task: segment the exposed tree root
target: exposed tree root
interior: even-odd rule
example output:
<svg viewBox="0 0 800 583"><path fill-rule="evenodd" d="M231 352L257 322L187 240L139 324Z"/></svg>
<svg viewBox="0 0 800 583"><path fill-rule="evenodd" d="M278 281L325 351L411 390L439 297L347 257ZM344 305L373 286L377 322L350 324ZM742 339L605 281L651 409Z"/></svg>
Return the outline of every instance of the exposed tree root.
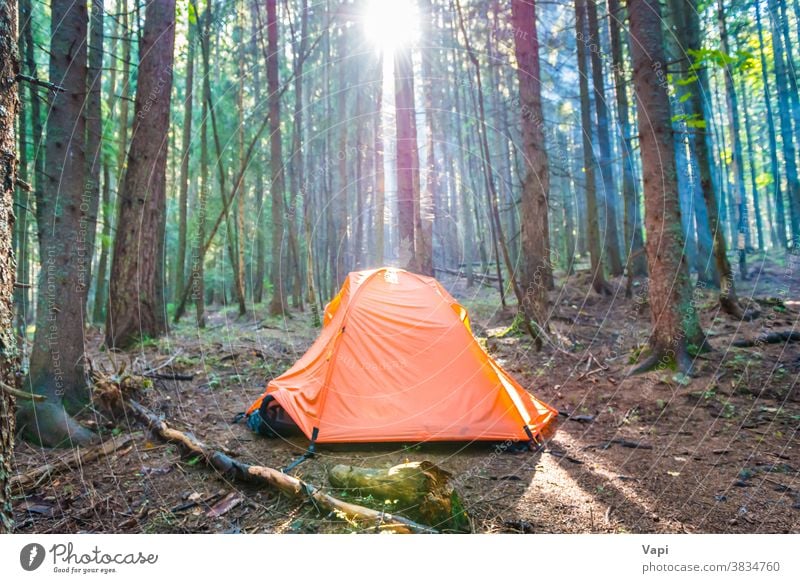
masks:
<svg viewBox="0 0 800 583"><path fill-rule="evenodd" d="M91 431L81 425L67 412L63 406L49 399L43 402L26 401L18 403L17 416L17 427L19 432L25 440L46 447L54 448L61 447L73 447L77 445L87 445L97 440L98 436Z"/></svg>
<svg viewBox="0 0 800 583"><path fill-rule="evenodd" d="M402 533L437 533L435 529L417 523L403 517L378 511L337 499L325 493L317 487L270 467L250 465L236 460L225 454L206 445L194 437L173 428L155 414L133 400L128 400L126 404L131 413L163 439L180 445L188 451L199 456L205 463L226 477L242 481L264 485L274 488L294 498L305 498L313 502L317 508L332 512L348 520L360 521L373 525L376 529Z"/></svg>
<svg viewBox="0 0 800 583"><path fill-rule="evenodd" d="M783 331L764 333L753 339L740 339L733 342L732 345L736 347L751 347L766 344L774 344L784 342L800 341L800 331L790 330Z"/></svg>
<svg viewBox="0 0 800 583"><path fill-rule="evenodd" d="M719 299L720 306L724 312L739 320L746 321L750 321L756 318L760 315L760 310L752 308L743 309L737 299L731 297L725 294L720 294Z"/></svg>
<svg viewBox="0 0 800 583"><path fill-rule="evenodd" d="M645 360L631 367L628 372L629 375L636 375L652 371L658 369L665 369L675 366L677 371L686 375L690 375L692 371L693 360L683 343L673 349L659 348L653 348L645 359ZM703 342L701 349L704 347L708 348L707 343Z"/></svg>

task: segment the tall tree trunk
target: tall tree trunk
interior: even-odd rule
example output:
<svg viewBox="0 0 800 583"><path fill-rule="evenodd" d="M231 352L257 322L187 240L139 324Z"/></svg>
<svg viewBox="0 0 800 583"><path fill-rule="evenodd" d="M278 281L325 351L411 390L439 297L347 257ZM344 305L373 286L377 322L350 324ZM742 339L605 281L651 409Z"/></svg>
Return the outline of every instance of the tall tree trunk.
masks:
<svg viewBox="0 0 800 583"><path fill-rule="evenodd" d="M247 168L247 163L245 156L245 138L246 134L245 119L245 78L247 74L246 69L246 45L244 41L244 27L245 23L244 10L244 0L238 0L236 8L237 16L236 30L238 35L238 82L237 103L239 127L237 132L238 136L238 155L240 167ZM245 262L245 210L246 194L245 175L242 175L238 188L240 192L237 201L237 213L236 244L237 256L235 278L235 283L239 314L241 316L246 315Z"/></svg>
<svg viewBox="0 0 800 583"><path fill-rule="evenodd" d="M739 260L740 278L747 280L746 254L748 230L747 201L744 174L744 164L739 123L740 115L738 104L738 98L735 88L731 63L726 61L723 72L724 73L728 119L732 145L732 168L736 190L737 218L737 245ZM722 48L724 55L731 55L723 0L718 0L718 9L717 14Z"/></svg>
<svg viewBox="0 0 800 583"><path fill-rule="evenodd" d="M608 266L612 276L620 276L623 272L619 243L616 208L617 204L616 188L613 173L611 144L609 129L609 113L606 99L604 75L600 50L590 50L594 102L597 121L597 138L599 149L598 169L600 173L603 186L603 193L601 199L603 201L604 219L602 223L603 242L608 260ZM588 37L579 38L578 42L589 43L600 47L600 42L596 0L586 0L588 23Z"/></svg>
<svg viewBox="0 0 800 583"><path fill-rule="evenodd" d="M691 66L696 78L691 88L692 113L697 117L696 124L701 132L700 141L695 151L700 178L701 187L705 201L709 225L713 238L713 246L716 268L720 282L720 290L719 299L722 309L735 317L742 317L743 314L738 302L732 270L727 255L727 248L723 227L720 220L720 208L712 178L711 160L714 159L711 128L710 127L712 115L708 77L705 63L700 62ZM688 5L684 13L686 20L686 44L688 53L697 54L701 49L699 16L697 9L697 0L687 0Z"/></svg>
<svg viewBox="0 0 800 583"><path fill-rule="evenodd" d="M17 178L16 137L15 126L19 105L16 76L20 71L18 49L18 19L16 1L4 0L0 5L0 112L0 151L2 155L0 162L0 344L4 348L0 354L0 381L3 385L13 387L17 385L15 374L18 364L17 344L14 332L13 317L13 291L15 279L15 262L12 241L15 219L13 208L14 192ZM12 496L10 481L13 474L12 466L15 426L15 401L13 395L0 387L0 534L10 533L13 529Z"/></svg>
<svg viewBox="0 0 800 583"><path fill-rule="evenodd" d="M385 187L384 164L383 90L384 81L383 66L381 66L378 73L378 77L375 83L377 87L377 101L374 125L375 129L373 154L374 160L375 223L375 243L373 251L373 263L375 268L383 265L384 261L385 233Z"/></svg>
<svg viewBox="0 0 800 583"><path fill-rule="evenodd" d="M548 303L547 290L551 275L550 252L550 238L548 218L548 203L550 192L550 180L547 151L545 147L544 120L542 109L538 34L536 24L536 13L535 2L528 0L511 0L512 27L521 34L514 34L514 41L520 97L522 133L526 172L522 187L521 210L521 239L522 257L519 284L524 291L525 301L529 303L529 309L538 324L544 325L548 317Z"/></svg>
<svg viewBox="0 0 800 583"><path fill-rule="evenodd" d="M128 10L128 0L118 0L118 10L121 20L120 34L123 46L122 53L121 93L119 101L120 105L119 126L120 130L117 154L117 178L118 192L123 182L125 165L127 158L130 96L131 92L131 80L130 71L133 28Z"/></svg>
<svg viewBox="0 0 800 583"><path fill-rule="evenodd" d="M82 255L83 284L88 302L88 293L92 279L92 264L96 236L101 183L101 171L103 162L102 143L102 88L104 43L104 11L103 0L91 0L90 32L88 56L88 69L86 115L86 159L87 167L86 184L82 204L86 206L86 220L81 226L81 237L84 241L79 241L79 251Z"/></svg>
<svg viewBox="0 0 800 583"><path fill-rule="evenodd" d="M426 251L415 247L415 207L418 203L420 194L419 159L417 144L416 115L414 97L414 86L411 50L408 45L395 48L394 59L395 103L397 135L396 140L397 156L397 194L399 237L399 255L400 265L414 271L420 270L418 252L424 256Z"/></svg>
<svg viewBox="0 0 800 583"><path fill-rule="evenodd" d="M268 41L267 64L267 74L269 110L271 184L270 190L272 203L271 215L272 219L272 296L269 309L271 315L280 315L285 313L284 288L283 272L281 262L284 237L284 173L280 121L280 88L278 75L279 71L278 26L276 0L267 0L267 37Z"/></svg>
<svg viewBox="0 0 800 583"><path fill-rule="evenodd" d="M437 43L432 39L434 29L432 0L421 0L421 19L427 44L425 49L421 50L421 62L423 106L425 114L425 186L420 195L418 207L420 216L419 221L420 230L417 236L418 245L417 258L420 273L430 276L434 276L433 245L433 227L436 214L437 178L434 149L433 65L432 60L432 52L436 50Z"/></svg>
<svg viewBox="0 0 800 583"><path fill-rule="evenodd" d="M630 21L630 43L633 65L633 76L639 126L645 199L645 224L648 235L646 246L650 279L649 298L653 330L650 337L651 355L636 369L640 371L673 361L681 372L688 374L693 366L688 350L691 343L700 348L705 341L693 303L688 267L683 254L683 235L680 222L680 209L677 191L675 157L669 97L667 92L666 69L660 10L657 0L628 0L628 10Z"/></svg>
<svg viewBox="0 0 800 583"><path fill-rule="evenodd" d="M108 269L112 232L112 227L115 213L112 204L110 155L101 152L103 181L100 209L102 210L102 232L100 244L100 253L95 280L95 289L92 313L92 323L101 324L105 321L105 309L107 301L107 291ZM109 89L107 97L110 118L114 117L113 112L117 104L117 56L119 32L116 17L112 22L112 33L113 38L109 54L111 58L111 70L109 76Z"/></svg>
<svg viewBox="0 0 800 583"><path fill-rule="evenodd" d="M36 330L27 386L33 392L48 397L43 403L26 402L18 409L18 423L25 438L49 447L68 443L86 443L92 434L76 423L64 410L74 413L88 402L89 394L84 375L84 310L86 291L81 271L83 264L77 244L82 222L89 220L83 201L86 172L85 141L86 127L82 107L85 98L87 70L86 42L88 18L85 3L60 0L52 2L51 13L50 81L66 89L54 95L47 120L46 179L37 191L37 216L40 258L42 263L38 285Z"/></svg>
<svg viewBox="0 0 800 583"><path fill-rule="evenodd" d="M33 206L29 190L18 187L15 190L14 205L16 209L17 218L14 226L13 247L17 265L17 278L21 283L30 284L30 265L31 261L29 231L28 226L33 219ZM34 159L37 163L41 157L37 155L40 137L29 131L28 122L28 110L31 114L31 126L36 127L39 110L39 98L34 85L29 85L27 103L24 98L20 99L18 118L19 118L18 153L19 157L18 178L24 183L37 185L39 177L34 170L34 181L30 179L28 149L29 134L33 134ZM19 5L19 29L17 58L20 62L20 69L25 64L25 73L34 78L38 78L33 58L32 21L30 0L20 0ZM14 325L22 353L24 354L29 309L30 295L26 287L20 286L13 289L14 303ZM24 88L20 88L19 94L24 96Z"/></svg>
<svg viewBox="0 0 800 583"><path fill-rule="evenodd" d="M750 178L755 219L758 247L760 251L765 249L762 219L757 181L756 160L756 156L754 151L751 127L751 120L749 112L745 81L740 76L740 93L742 100L744 119L744 125L747 151L749 162Z"/></svg>
<svg viewBox="0 0 800 583"><path fill-rule="evenodd" d="M176 259L174 296L179 303L184 293L188 224L188 202L189 176L192 140L192 131L194 92L194 66L196 46L196 28L190 20L196 20L195 5L191 2L187 17L190 21L188 27L186 73L183 106L184 115L182 133L178 207L179 215L179 227ZM184 315L176 310L174 318L175 323Z"/></svg>
<svg viewBox="0 0 800 583"><path fill-rule="evenodd" d="M109 307L106 328L106 344L110 347L125 348L145 338L157 338L166 332L167 326L163 305L163 240L162 236L166 205L166 163L170 109L175 22L175 0L147 3L141 47L133 129L127 167L120 196L120 209L111 270Z"/></svg>
<svg viewBox="0 0 800 583"><path fill-rule="evenodd" d="M605 278L600 242L598 213L596 192L595 165L592 142L593 128L588 83L587 58L587 49L585 40L587 36L586 21L587 17L586 0L575 0L578 70L581 107L582 141L584 165L585 187L587 206L586 218L588 235L588 244L591 263L592 285L596 292L602 294L611 294L611 289Z"/></svg>
<svg viewBox="0 0 800 583"><path fill-rule="evenodd" d="M781 138L783 149L783 159L787 183L787 194L789 201L792 242L792 247L800 243L800 180L798 173L795 144L793 136L791 96L788 84L787 68L784 59L784 49L779 19L780 15L778 4L778 0L769 0L769 10L772 27L772 35L774 66L776 81Z"/></svg>
<svg viewBox="0 0 800 583"><path fill-rule="evenodd" d="M533 339L537 349L541 349L543 342L543 336L549 329L545 315L533 312L540 300L528 301L525 292L518 281L500 220L497 192L495 187L488 139L486 134L487 128L480 62L470 43L461 7L460 1L456 0L455 4L457 9L459 24L464 40L468 56L475 69L475 75L478 106L479 137L484 170L488 208L494 229L495 252L498 280L502 287L502 276L500 268L500 252L508 274L509 284L516 297L522 320L522 324ZM545 246L549 246L549 241L545 241ZM540 293L546 293L546 289Z"/></svg>
<svg viewBox="0 0 800 583"><path fill-rule="evenodd" d="M768 137L770 166L770 172L772 181L771 196L775 203L776 225L775 231L777 236L775 244L785 249L787 244L785 214L783 194L781 187L781 179L778 161L776 132L772 106L771 90L766 56L762 21L761 16L760 2L755 2L755 8L756 20L759 43L759 52L764 92L765 113Z"/></svg>
<svg viewBox="0 0 800 583"><path fill-rule="evenodd" d="M264 214L264 178L263 157L260 153L257 158L256 169L255 201L256 207L254 218L255 234L253 257L254 266L253 270L252 283L253 303L260 304L263 300L264 283L266 272L266 260ZM251 29L251 50L253 57L253 80L255 96L255 103L259 105L262 103L261 69L258 56L259 22L259 0L252 0L250 7ZM302 84L302 70L296 74Z"/></svg>
<svg viewBox="0 0 800 583"><path fill-rule="evenodd" d="M632 154L632 133L626 84L620 24L625 18L618 0L608 0L610 41L612 56L616 103L620 129L620 143L622 174L622 190L624 205L624 237L628 260L628 268L633 276L646 276L647 262L644 250L641 210L635 184L634 158Z"/></svg>
<svg viewBox="0 0 800 583"><path fill-rule="evenodd" d="M201 117L201 128L200 183L198 191L197 218L197 230L196 239L192 247L191 278L191 294L196 310L196 324L200 329L205 328L206 323L205 312L206 294L204 277L205 271L204 263L205 253L207 210L207 205L210 189L208 141L208 123L209 105L211 101L209 77L210 73L209 53L207 48L212 16L212 1L208 0L206 6L202 20L202 32L204 40L201 45L203 73ZM192 5L197 13L197 6L193 1ZM198 26L201 23L198 18Z"/></svg>

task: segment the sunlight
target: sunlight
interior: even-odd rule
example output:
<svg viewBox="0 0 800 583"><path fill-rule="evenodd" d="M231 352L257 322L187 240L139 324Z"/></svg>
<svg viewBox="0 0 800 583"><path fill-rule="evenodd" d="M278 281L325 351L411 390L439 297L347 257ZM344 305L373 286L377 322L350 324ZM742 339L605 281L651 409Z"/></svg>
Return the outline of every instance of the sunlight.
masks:
<svg viewBox="0 0 800 583"><path fill-rule="evenodd" d="M418 29L418 17L416 3L411 1L383 0L369 0L363 18L364 33L366 37L372 44L386 55L390 55L397 48L412 42Z"/></svg>

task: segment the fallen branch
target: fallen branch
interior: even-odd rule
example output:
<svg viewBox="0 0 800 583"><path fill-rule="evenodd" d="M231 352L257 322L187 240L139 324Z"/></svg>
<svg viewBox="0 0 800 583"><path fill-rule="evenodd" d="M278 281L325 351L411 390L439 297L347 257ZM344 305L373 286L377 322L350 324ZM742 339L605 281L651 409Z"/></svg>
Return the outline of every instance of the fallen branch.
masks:
<svg viewBox="0 0 800 583"><path fill-rule="evenodd" d="M457 276L463 278L467 277L466 271L450 269L448 268L436 267L435 270L444 273ZM473 272L473 277L477 279L482 279L491 282L497 282L498 280L497 276L486 273L478 272Z"/></svg>
<svg viewBox="0 0 800 583"><path fill-rule="evenodd" d="M4 382L0 381L0 389L13 396L20 399L31 400L35 402L42 402L46 400L46 397L42 395L26 392L20 390L13 387L9 385Z"/></svg>
<svg viewBox="0 0 800 583"><path fill-rule="evenodd" d="M112 437L100 445L87 448L76 447L69 455L50 463L45 464L27 472L13 476L10 481L11 485L22 490L29 489L38 485L45 478L49 478L56 474L81 466L98 458L106 456L121 448L142 435L141 431L117 437Z"/></svg>
<svg viewBox="0 0 800 583"><path fill-rule="evenodd" d="M317 487L269 467L246 464L208 446L193 436L172 428L155 414L135 401L129 399L126 404L133 415L163 439L180 445L189 452L196 455L208 465L226 477L272 487L294 498L306 498L313 502L318 509L325 509L347 519L372 523L377 529L405 533L437 533L434 529L402 517L378 511L337 499L325 493Z"/></svg>

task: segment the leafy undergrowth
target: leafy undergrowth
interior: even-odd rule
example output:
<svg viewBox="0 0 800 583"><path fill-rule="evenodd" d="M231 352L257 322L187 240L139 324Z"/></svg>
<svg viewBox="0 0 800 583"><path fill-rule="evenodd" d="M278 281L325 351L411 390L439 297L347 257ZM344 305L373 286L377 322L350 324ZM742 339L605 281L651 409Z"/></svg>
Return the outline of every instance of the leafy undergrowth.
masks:
<svg viewBox="0 0 800 583"><path fill-rule="evenodd" d="M684 377L666 369L628 378L627 371L646 345L651 316L639 281L632 299L624 299L624 281L613 281L620 293L607 299L588 292L584 274L559 279L552 294L551 330L559 345L536 353L530 340L514 328L514 309L500 309L497 291L482 285L466 289L463 279L442 281L470 311L474 331L486 347L523 386L564 413L540 453L504 453L486 444L434 445L407 444L324 448L292 472L314 484L327 485L327 469L339 463L380 468L426 458L452 474L475 532L797 532L800 528L800 389L800 343L763 344L752 348L733 348L733 340L796 327L800 305L800 286L779 262L770 260L753 264L751 282L740 283L740 295L762 298L760 319L739 323L718 311L712 290L698 290L695 304L714 350L696 357L693 377ZM54 475L15 498L16 519L21 532L363 532L364 527L271 492L228 482L170 446L144 434L109 457L87 464L78 472ZM265 380L281 373L301 355L317 335L309 313L294 312L291 318L267 318L262 308L240 318L233 309L215 310L202 332L186 320L165 339L147 342L125 355L93 354L97 364L114 370L122 357L132 369L153 370L159 377L140 397L181 429L224 448L243 461L282 468L305 452L306 440L270 440L252 434L245 426L229 423L263 391ZM19 442L14 461L22 472L52 460L53 454ZM96 413L86 417L96 428L117 434L135 430ZM359 499L360 504L396 511L392 501ZM171 380L177 374L192 380Z"/></svg>

